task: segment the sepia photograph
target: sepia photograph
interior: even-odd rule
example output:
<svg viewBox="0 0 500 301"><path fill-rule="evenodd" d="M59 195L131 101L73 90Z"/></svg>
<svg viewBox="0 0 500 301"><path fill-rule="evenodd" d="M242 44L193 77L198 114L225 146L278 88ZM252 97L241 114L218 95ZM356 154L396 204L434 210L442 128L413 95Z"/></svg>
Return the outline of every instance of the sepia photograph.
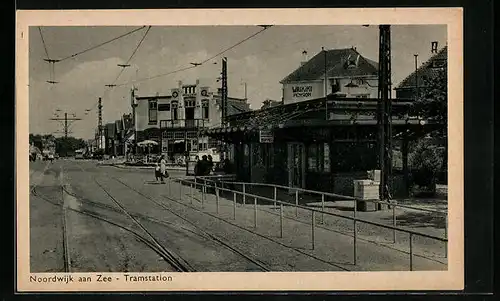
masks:
<svg viewBox="0 0 500 301"><path fill-rule="evenodd" d="M136 25L137 21L121 24L28 25L23 32L27 62L24 75L26 131L22 133L26 148L16 161L25 161L27 198L22 201L25 235L17 234L27 248L22 281L39 288L45 285L95 285L120 281L122 289L136 284L196 289L198 283L175 284L178 273L199 275L207 271L211 277L239 277L246 289L258 289L252 285L265 271L288 274L333 272L326 284L340 275L356 272L389 272L396 280L400 271L426 278L421 272L447 273L461 254L451 259L451 231L461 235L461 209L451 218L449 206L461 206L460 193L450 198L448 192L461 181L449 182L450 109L461 102L461 93L453 104L447 90L462 91L449 84L450 42L461 52L460 41L451 41L448 21L425 24L369 22L357 24L282 24L270 21L262 24L168 24ZM367 273L367 277L377 278L384 274Z"/></svg>

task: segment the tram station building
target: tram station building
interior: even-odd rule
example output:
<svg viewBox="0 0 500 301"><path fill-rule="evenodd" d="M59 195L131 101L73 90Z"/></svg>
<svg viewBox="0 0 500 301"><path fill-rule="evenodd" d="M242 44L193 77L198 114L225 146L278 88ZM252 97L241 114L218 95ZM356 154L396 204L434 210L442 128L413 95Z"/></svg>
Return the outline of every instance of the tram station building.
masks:
<svg viewBox="0 0 500 301"><path fill-rule="evenodd" d="M353 196L354 180L367 179L367 171L379 169L378 158L379 154L378 139L377 111L378 95L378 64L363 57L353 48L324 51L320 52L281 81L283 88L283 104L230 116L228 126L203 130L201 134L226 142L230 147L238 179L245 182L268 183ZM393 197L406 197L409 191L408 145L410 141L419 139L442 125L434 121L411 116L410 111L413 98L392 98L392 121L393 147L402 153L401 165L393 169L391 181ZM324 89L325 68L326 70L328 89Z"/></svg>
<svg viewBox="0 0 500 301"><path fill-rule="evenodd" d="M138 142L145 140L152 140L158 142L158 147L152 151L164 154L171 158L184 155L190 152L204 151L218 147L218 140L200 134L200 129L206 129L220 126L222 117L222 98L220 90L212 91L210 87L202 86L197 80L196 84L186 85L179 81L176 88L171 89L170 95L140 96L133 94L132 99L133 114L135 121L135 129ZM228 116L244 112L251 111L246 99L228 97Z"/></svg>

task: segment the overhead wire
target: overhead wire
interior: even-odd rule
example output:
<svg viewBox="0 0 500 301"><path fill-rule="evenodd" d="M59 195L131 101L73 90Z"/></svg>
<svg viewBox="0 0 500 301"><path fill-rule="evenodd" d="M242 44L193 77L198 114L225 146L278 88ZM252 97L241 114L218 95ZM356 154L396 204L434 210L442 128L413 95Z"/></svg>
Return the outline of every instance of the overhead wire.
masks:
<svg viewBox="0 0 500 301"><path fill-rule="evenodd" d="M138 44L129 58L124 65L128 65L134 56L145 39L149 32L151 28L151 26L149 26L142 38L139 42ZM112 85L114 85L123 72L126 67L122 67L121 71L120 72L113 82Z"/></svg>
<svg viewBox="0 0 500 301"><path fill-rule="evenodd" d="M45 52L46 56L47 59L50 60L50 56L49 56L45 41L43 35L42 31L40 26L38 26L38 28L41 38Z"/></svg>
<svg viewBox="0 0 500 301"><path fill-rule="evenodd" d="M119 36L112 39L99 44L91 47L84 50L58 60L59 62L72 58L90 51L110 43L129 35L130 35L136 32L145 28L147 26L142 26L142 27L135 29Z"/></svg>
<svg viewBox="0 0 500 301"><path fill-rule="evenodd" d="M156 75L123 83L119 84L117 84L117 86L121 86L126 85L132 83L142 82L154 79L165 76L184 71L198 67L211 60L238 46L239 45L253 38L264 31L271 27L272 26L268 26L257 32L236 43L225 49L196 65L177 69L169 72Z"/></svg>
<svg viewBox="0 0 500 301"><path fill-rule="evenodd" d="M137 52L140 47L145 39L150 30L152 26L148 26L148 28L143 36L128 59L124 65L128 65ZM124 71L125 67L124 68L123 66L118 75L113 82L110 87L107 87L104 92L102 98L105 98L114 85ZM87 117L90 113L92 111L97 107L98 103L98 101L96 101L92 107L86 112Z"/></svg>

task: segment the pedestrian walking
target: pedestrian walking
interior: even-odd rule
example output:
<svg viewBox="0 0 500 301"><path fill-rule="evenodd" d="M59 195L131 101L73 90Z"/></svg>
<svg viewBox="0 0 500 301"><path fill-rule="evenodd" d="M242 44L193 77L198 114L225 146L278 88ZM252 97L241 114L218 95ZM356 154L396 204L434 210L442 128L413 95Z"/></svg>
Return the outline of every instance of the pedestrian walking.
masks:
<svg viewBox="0 0 500 301"><path fill-rule="evenodd" d="M160 164L160 160L158 160L155 164L155 175L156 181L159 181L161 178Z"/></svg>
<svg viewBox="0 0 500 301"><path fill-rule="evenodd" d="M160 160L160 165L161 179L161 183L165 183L164 180L164 178L168 178L169 175L168 174L166 168L166 161L164 155L161 155Z"/></svg>

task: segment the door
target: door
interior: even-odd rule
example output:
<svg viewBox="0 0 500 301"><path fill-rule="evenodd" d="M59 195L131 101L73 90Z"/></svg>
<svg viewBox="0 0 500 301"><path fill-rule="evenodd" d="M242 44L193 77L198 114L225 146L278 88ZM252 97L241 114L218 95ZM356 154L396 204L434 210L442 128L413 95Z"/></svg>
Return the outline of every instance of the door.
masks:
<svg viewBox="0 0 500 301"><path fill-rule="evenodd" d="M288 165L289 175L288 174L289 181L289 187L295 187L304 188L305 184L305 156L304 145L301 143L288 143Z"/></svg>

